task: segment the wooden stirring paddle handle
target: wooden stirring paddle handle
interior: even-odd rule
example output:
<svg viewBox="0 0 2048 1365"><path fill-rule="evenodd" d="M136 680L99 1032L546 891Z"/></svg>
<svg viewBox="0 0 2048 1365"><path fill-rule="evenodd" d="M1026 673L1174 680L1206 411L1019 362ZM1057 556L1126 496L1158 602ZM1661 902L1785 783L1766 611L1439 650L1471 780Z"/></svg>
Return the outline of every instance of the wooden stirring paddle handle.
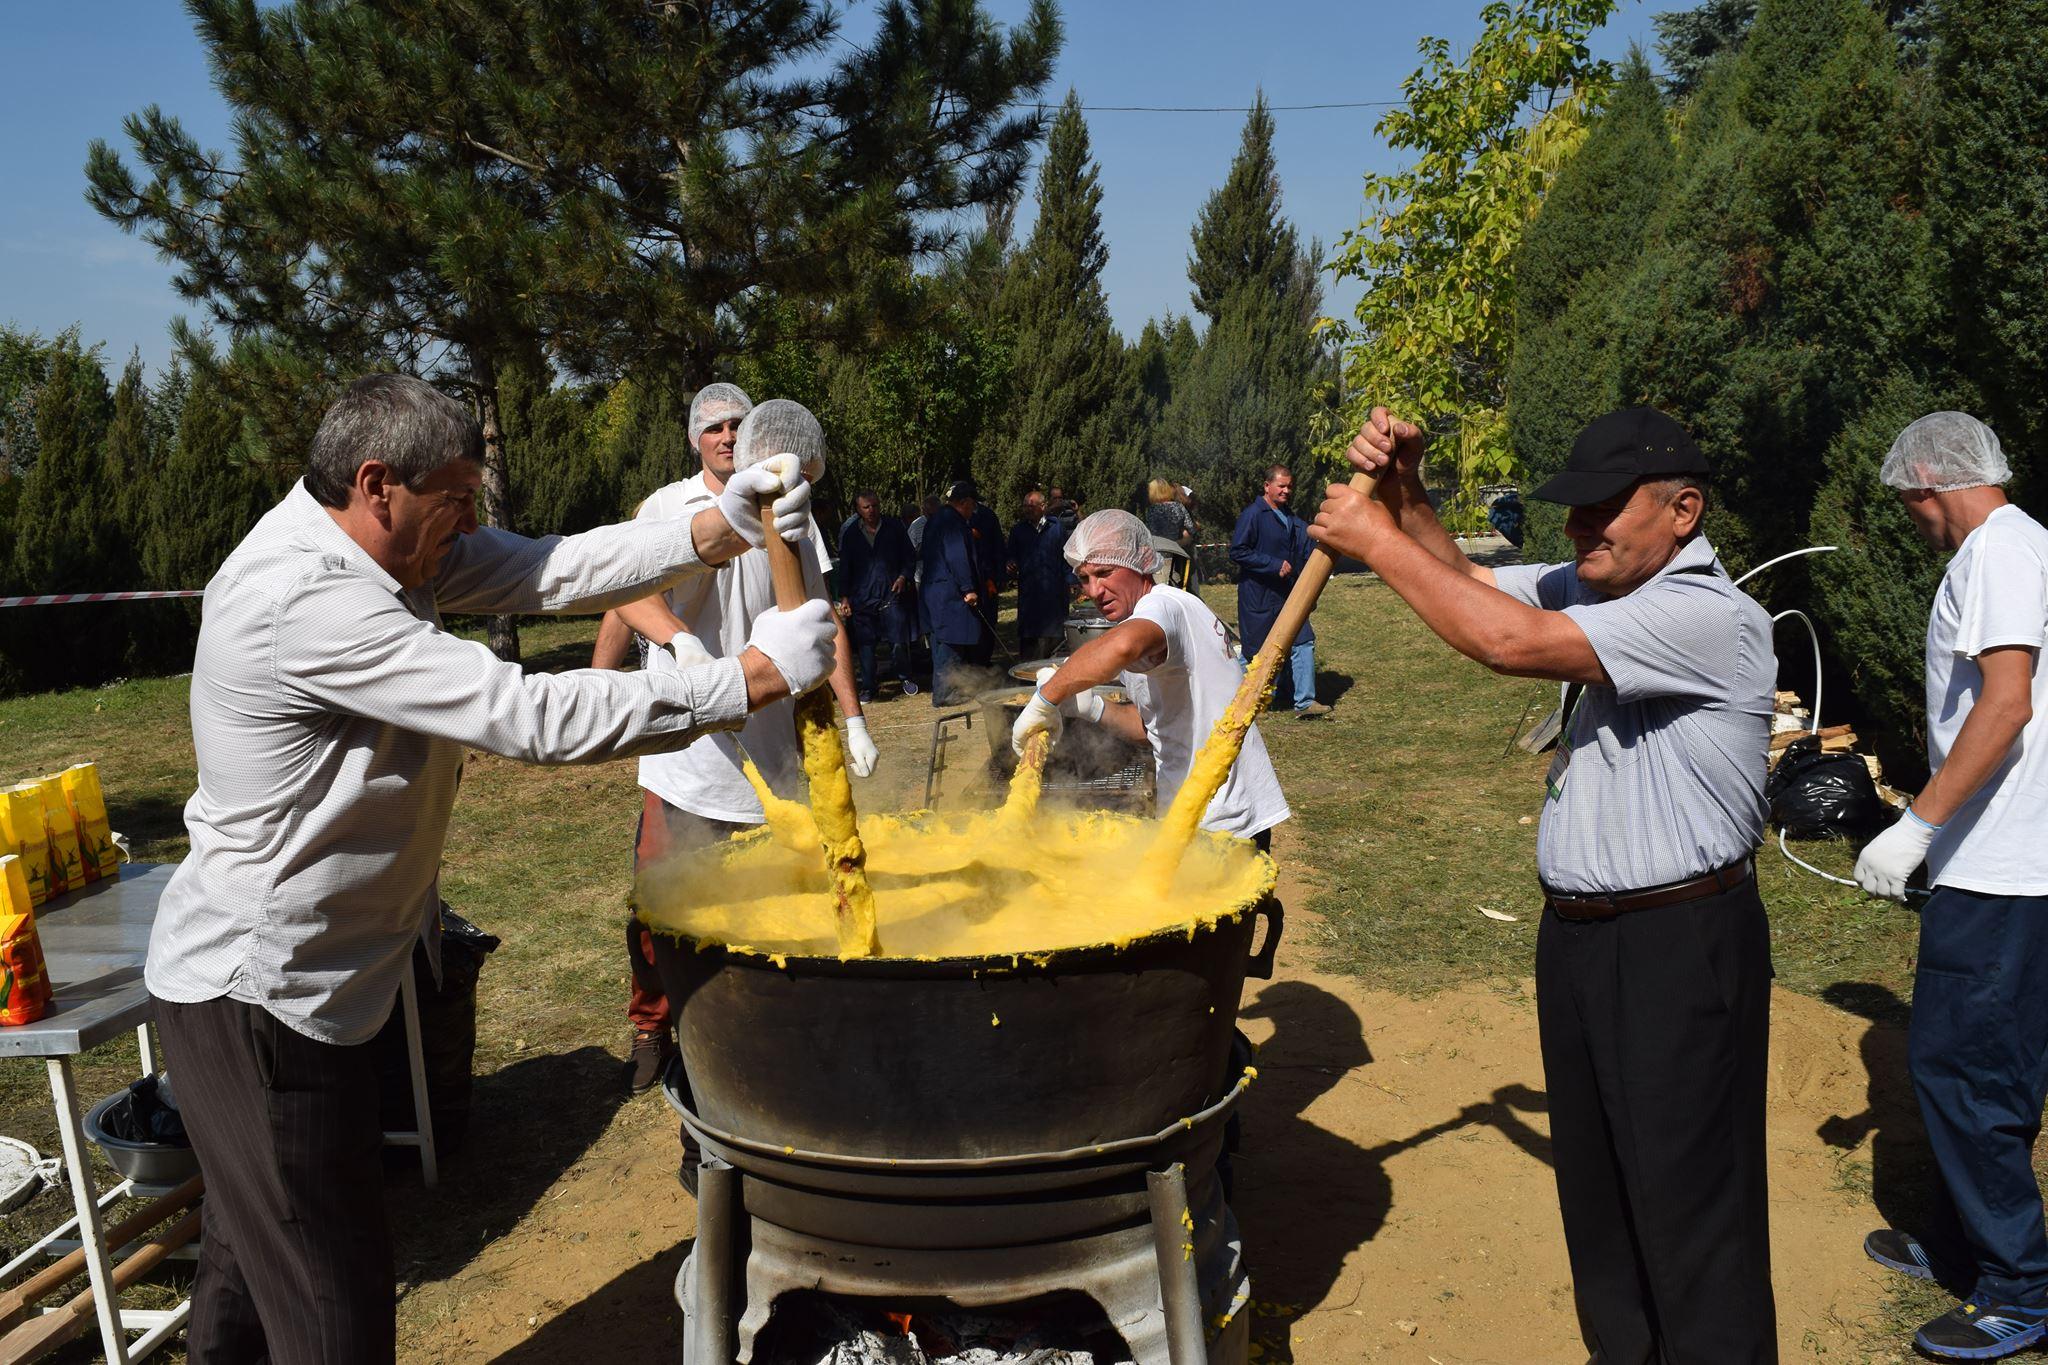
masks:
<svg viewBox="0 0 2048 1365"><path fill-rule="evenodd" d="M795 547L776 532L771 499L764 498L761 503L761 516L766 533L765 544L778 609L787 611L802 606L809 598L802 564Z"/></svg>
<svg viewBox="0 0 2048 1365"><path fill-rule="evenodd" d="M83 1271L86 1264L85 1250L81 1247L71 1251L28 1279L0 1294L0 1331L13 1327L33 1304ZM153 1200L134 1214L107 1229L103 1235L106 1246L117 1248L125 1246L139 1235L192 1204L204 1192L203 1177L195 1175L174 1190Z"/></svg>
<svg viewBox="0 0 2048 1365"><path fill-rule="evenodd" d="M1274 654L1274 665L1291 647L1318 601L1336 566L1336 557L1322 545L1315 544L1308 560L1297 572L1295 581L1260 652L1261 661L1273 648L1274 642L1279 642L1279 649ZM1360 472L1349 480L1350 488L1367 496L1374 495L1379 476Z"/></svg>

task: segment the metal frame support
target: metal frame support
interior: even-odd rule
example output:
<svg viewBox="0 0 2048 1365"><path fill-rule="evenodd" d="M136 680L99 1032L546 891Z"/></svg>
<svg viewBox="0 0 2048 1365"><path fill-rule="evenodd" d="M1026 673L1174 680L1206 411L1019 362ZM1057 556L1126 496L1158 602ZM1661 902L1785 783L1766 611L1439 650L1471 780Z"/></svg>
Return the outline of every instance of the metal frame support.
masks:
<svg viewBox="0 0 2048 1365"><path fill-rule="evenodd" d="M1160 1171L1147 1171L1147 1188L1155 1253L1157 1260L1170 1365L1206 1365L1208 1359L1207 1340L1203 1319L1198 1271L1194 1258L1194 1234L1183 1164L1177 1162Z"/></svg>
<svg viewBox="0 0 2048 1365"><path fill-rule="evenodd" d="M419 1151L423 1187L432 1188L438 1183L438 1167L425 1071L419 1010L415 978L409 964L401 979L400 996L416 1127L413 1132L385 1132L384 1141L387 1146L409 1146Z"/></svg>
<svg viewBox="0 0 2048 1365"><path fill-rule="evenodd" d="M697 1199L697 1232L693 1249L694 1297L690 1317L691 1340L687 1343L687 1358L692 1365L734 1365L737 1351L735 1306L744 1274L739 1263L739 1220L741 1216L741 1175L730 1163L707 1155L699 1165Z"/></svg>
<svg viewBox="0 0 2048 1365"><path fill-rule="evenodd" d="M70 1178L89 1279L95 1297L95 1311L109 1365L128 1365L130 1354L119 1305L112 1284L112 1267L105 1241L99 1200L93 1183L71 1062L67 1055L47 1058L50 1083L66 1167Z"/></svg>

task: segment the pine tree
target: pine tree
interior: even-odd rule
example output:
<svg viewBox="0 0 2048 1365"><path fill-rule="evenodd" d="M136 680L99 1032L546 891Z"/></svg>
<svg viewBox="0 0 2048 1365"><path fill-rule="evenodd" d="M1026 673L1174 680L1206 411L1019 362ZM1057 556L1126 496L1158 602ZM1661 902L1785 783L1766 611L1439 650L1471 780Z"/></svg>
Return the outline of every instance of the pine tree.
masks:
<svg viewBox="0 0 2048 1365"><path fill-rule="evenodd" d="M885 0L874 40L824 65L838 17L823 0L733 8L521 0L481 8L451 0L397 0L370 8L304 0L260 10L251 0L188 0L222 92L236 114L239 165L204 150L154 107L126 122L149 181L140 185L105 142L92 145L87 171L94 207L181 263L176 285L231 335L230 356L350 372L381 356L470 395L485 433L484 518L510 526L513 505L503 441L501 377L539 350L550 365L597 378L673 367L693 386L708 379L715 357L793 317L804 327L866 329L890 304L886 263L933 254L951 241L953 212L1009 197L1042 126L1038 114L1003 111L1046 80L1060 40L1051 0L1034 0L1024 22L1006 36L969 0ZM510 621L491 630L501 656L517 655ZM267 348L246 357L239 344L254 336Z"/></svg>
<svg viewBox="0 0 2048 1365"><path fill-rule="evenodd" d="M1109 256L1100 219L1101 191L1079 99L1070 91L1050 129L1036 195L1037 219L1027 242L1013 262L998 308L1011 327L1011 384L1000 426L977 454L976 471L985 498L1012 507L1033 484L1058 485L1077 492L1089 506L1124 505L1137 473L1132 423L1136 406L1121 341L1111 323L1100 276Z"/></svg>
<svg viewBox="0 0 2048 1365"><path fill-rule="evenodd" d="M1618 287L1638 258L1647 226L1667 188L1674 158L1662 103L1649 65L1639 51L1631 55L1603 112L1594 120L1579 151L1564 165L1518 247L1515 259L1516 331L1507 384L1510 439L1533 484L1561 469L1576 433L1595 416L1619 406L1617 346L1623 330L1617 307ZM1570 557L1562 534L1563 510L1531 502L1525 553L1547 561Z"/></svg>
<svg viewBox="0 0 2048 1365"><path fill-rule="evenodd" d="M1740 48L1756 15L1757 0L1708 0L1691 9L1658 14L1652 19L1657 32L1656 49L1668 73L1666 88L1673 99L1684 99L1698 89L1710 63L1725 53L1732 53Z"/></svg>
<svg viewBox="0 0 2048 1365"><path fill-rule="evenodd" d="M1251 494L1261 467L1282 462L1306 474L1311 382L1319 351L1311 327L1321 305L1316 271L1280 210L1280 187L1272 145L1273 123L1261 92L1255 100L1225 182L1207 200L1193 229L1189 272L1194 307L1210 321L1201 346L1167 408L1158 445L1207 508L1233 507Z"/></svg>

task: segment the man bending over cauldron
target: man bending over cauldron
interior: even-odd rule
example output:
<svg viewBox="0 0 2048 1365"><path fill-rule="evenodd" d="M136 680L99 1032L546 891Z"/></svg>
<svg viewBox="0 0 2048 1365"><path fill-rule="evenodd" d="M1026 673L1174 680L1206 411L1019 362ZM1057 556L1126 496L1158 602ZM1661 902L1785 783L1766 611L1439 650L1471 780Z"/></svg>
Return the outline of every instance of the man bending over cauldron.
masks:
<svg viewBox="0 0 2048 1365"><path fill-rule="evenodd" d="M794 458L747 470L693 518L534 540L478 525L474 506L483 471L483 436L466 409L421 380L389 373L356 380L323 416L303 479L251 529L208 584L189 693L199 788L184 810L191 848L163 893L145 966L163 1050L207 1188L187 1350L194 1362L374 1363L395 1358L395 1276L382 1181L377 1075L367 1046L391 1014L417 941L438 941L437 873L466 750L537 763L588 762L672 749L823 680L834 662L834 622L824 601L761 617L741 655L680 672L531 674L442 629L442 613L595 612L730 560L774 533L798 540L809 530L808 490ZM776 497L768 528L757 505Z"/></svg>
<svg viewBox="0 0 2048 1365"><path fill-rule="evenodd" d="M1640 407L1598 417L1578 435L1564 469L1533 496L1566 505L1575 562L1490 569L1470 562L1435 519L1418 474L1425 441L1419 429L1376 407L1348 451L1354 468L1381 475L1375 498L1334 485L1310 533L1328 549L1365 561L1451 647L1501 673L1578 684L1546 783L1536 849L1544 903L1534 970L1558 1192L1582 1330L1592 1358L1607 1365L1760 1365L1778 1358L1770 1274L1764 1132L1770 964L1769 930L1751 859L1763 833L1765 763L1776 676L1768 616L1731 582L1702 531L1708 465L1688 433L1666 414Z"/></svg>
<svg viewBox="0 0 2048 1365"><path fill-rule="evenodd" d="M1166 810L1187 777L1195 755L1230 703L1243 676L1229 648L1223 623L1196 595L1153 581L1161 561L1146 524L1129 512L1110 508L1083 518L1065 544L1064 557L1076 570L1084 592L1114 627L1078 649L1057 669L1041 670L1038 688L1013 727L1013 745L1021 754L1026 738L1042 729L1057 741L1066 716L1087 719L1134 743L1148 743L1155 757L1158 808ZM1270 850L1271 829L1291 815L1259 732L1251 729L1228 777L1204 813L1201 828L1250 838L1261 850ZM1111 682L1122 687L1131 702L1108 702L1090 689Z"/></svg>

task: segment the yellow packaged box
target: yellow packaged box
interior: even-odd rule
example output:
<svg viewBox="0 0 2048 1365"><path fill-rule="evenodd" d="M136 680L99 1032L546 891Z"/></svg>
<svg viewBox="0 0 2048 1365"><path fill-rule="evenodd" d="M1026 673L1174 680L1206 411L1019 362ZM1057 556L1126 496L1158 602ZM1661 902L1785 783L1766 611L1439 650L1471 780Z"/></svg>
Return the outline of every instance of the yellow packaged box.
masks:
<svg viewBox="0 0 2048 1365"><path fill-rule="evenodd" d="M85 762L73 766L59 775L78 833L82 866L87 880L116 877L118 873L119 852L114 843L103 793L95 763Z"/></svg>
<svg viewBox="0 0 2048 1365"><path fill-rule="evenodd" d="M32 905L40 906L50 898L49 846L40 793L35 783L23 783L0 790L0 832L21 861L21 868Z"/></svg>
<svg viewBox="0 0 2048 1365"><path fill-rule="evenodd" d="M0 1027L24 1024L42 1017L51 1005L52 994L20 857L0 855Z"/></svg>
<svg viewBox="0 0 2048 1365"><path fill-rule="evenodd" d="M48 838L50 887L53 895L80 889L85 883L78 832L60 776L53 774L42 778L34 784L40 795Z"/></svg>

